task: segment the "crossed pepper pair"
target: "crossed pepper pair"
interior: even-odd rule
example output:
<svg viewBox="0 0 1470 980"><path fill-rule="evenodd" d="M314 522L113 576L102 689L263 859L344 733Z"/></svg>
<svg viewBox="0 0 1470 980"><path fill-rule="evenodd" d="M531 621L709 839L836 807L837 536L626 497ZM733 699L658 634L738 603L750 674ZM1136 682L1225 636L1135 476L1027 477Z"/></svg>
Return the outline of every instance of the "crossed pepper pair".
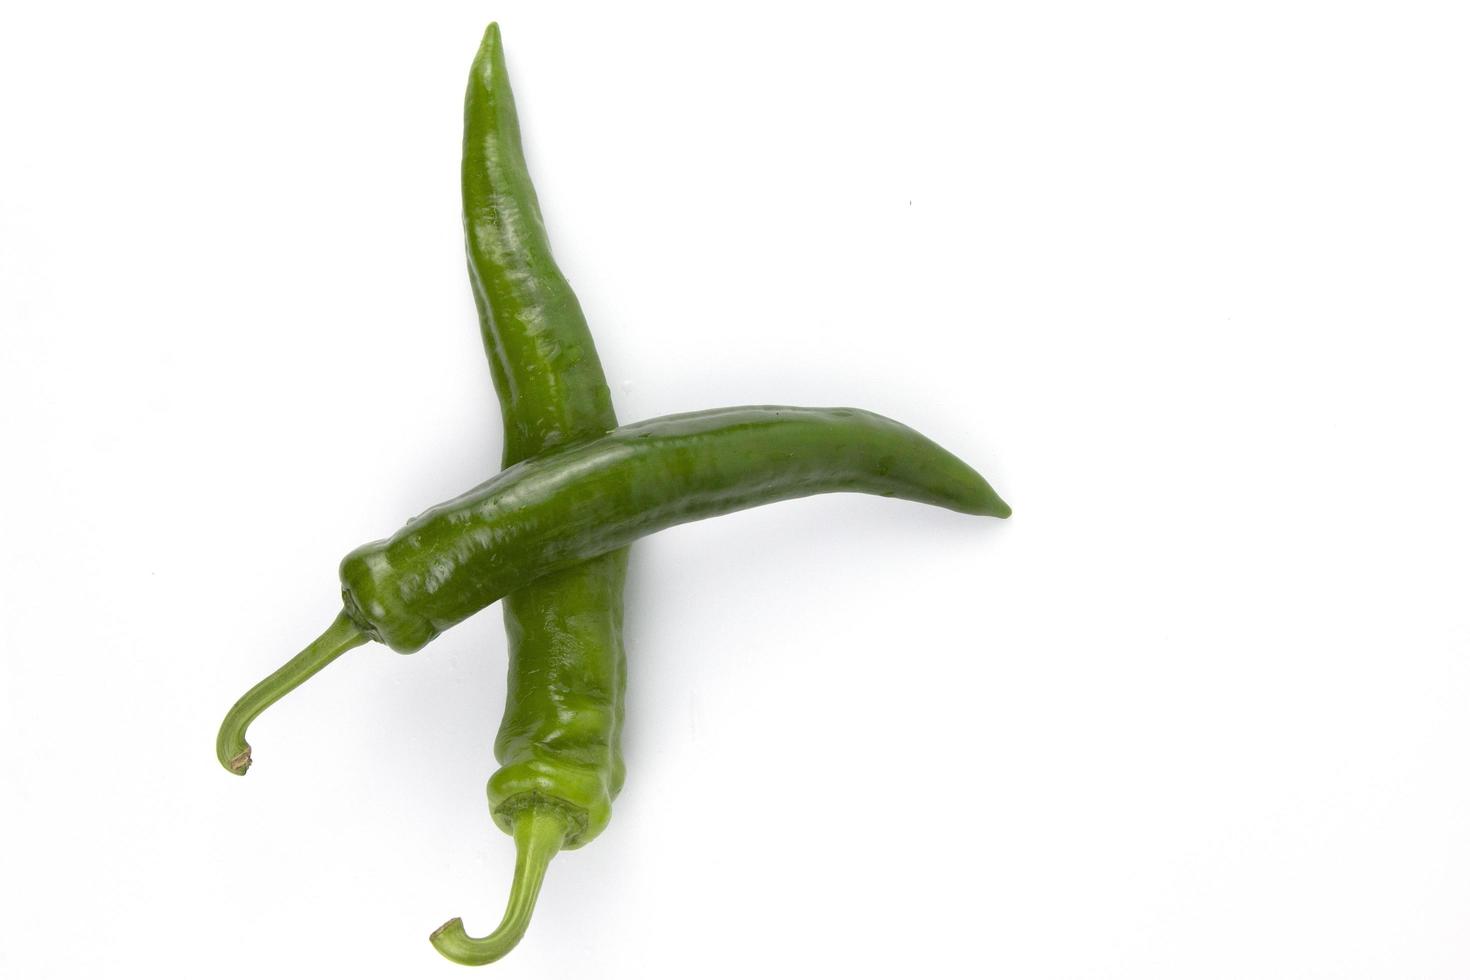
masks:
<svg viewBox="0 0 1470 980"><path fill-rule="evenodd" d="M430 936L435 948L457 963L484 964L504 956L525 934L547 865L558 851L583 846L605 828L625 774L619 746L625 679L621 600L629 545L638 538L671 526L786 499L831 492L860 492L914 500L970 514L1006 517L1011 511L976 471L922 435L892 420L862 410L761 406L718 409L659 418L618 428L605 378L580 306L552 257L524 156L497 25L490 24L473 65L466 100L462 188L470 277L505 430L504 470L491 480L420 515L391 537L357 548L340 564L344 610L318 639L242 697L224 719L217 741L217 756L229 771L243 775L252 762L245 729L263 710L348 650L374 639L404 654L418 650L445 629L503 598L510 663L506 713L495 743L500 766L487 791L494 821L516 841L518 862L504 921L489 937L474 939L455 918Z"/></svg>

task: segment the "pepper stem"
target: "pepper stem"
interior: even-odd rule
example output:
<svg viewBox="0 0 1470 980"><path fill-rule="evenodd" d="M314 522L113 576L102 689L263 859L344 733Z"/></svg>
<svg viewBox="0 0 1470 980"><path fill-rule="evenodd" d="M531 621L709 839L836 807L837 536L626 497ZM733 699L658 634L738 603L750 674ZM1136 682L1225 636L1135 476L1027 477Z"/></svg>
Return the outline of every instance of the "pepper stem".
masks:
<svg viewBox="0 0 1470 980"><path fill-rule="evenodd" d="M227 713L217 736L217 758L226 769L237 775L244 775L251 764L251 749L244 736L249 724L269 706L299 686L345 652L366 642L369 638L344 612L339 615L321 636L281 667L250 689Z"/></svg>
<svg viewBox="0 0 1470 980"><path fill-rule="evenodd" d="M513 833L517 851L517 857L510 897L501 923L489 936L477 939L467 935L461 918L450 919L430 936L430 941L445 958L464 965L484 965L500 959L515 947L527 930L544 877L550 862L563 845L569 828L567 818L555 807L529 805L516 814Z"/></svg>

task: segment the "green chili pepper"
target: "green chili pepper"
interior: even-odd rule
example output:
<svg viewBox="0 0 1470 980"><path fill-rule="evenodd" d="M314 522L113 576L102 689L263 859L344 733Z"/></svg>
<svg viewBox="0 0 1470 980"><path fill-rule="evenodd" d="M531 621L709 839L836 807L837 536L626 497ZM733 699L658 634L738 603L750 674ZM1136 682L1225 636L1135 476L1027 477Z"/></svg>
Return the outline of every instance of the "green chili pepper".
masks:
<svg viewBox="0 0 1470 980"><path fill-rule="evenodd" d="M602 437L574 443L515 464L483 484L418 516L393 536L351 551L340 566L345 612L359 632L402 653L413 653L446 629L530 582L615 550L659 530L772 502L830 492L859 492L918 501L969 514L1006 517L1011 511L978 473L938 445L898 422L862 410L765 406L728 408L664 417L622 427ZM216 745L221 763L242 773L251 761L244 728L260 711L359 641L339 620L321 638L246 695L227 716Z"/></svg>
<svg viewBox="0 0 1470 980"><path fill-rule="evenodd" d="M457 917L432 933L431 942L447 958L470 966L492 962L512 950L527 928L547 865L558 850L582 846L603 831L625 774L620 745L626 669L622 635L622 594L628 552L623 548L543 578L507 595L503 603L509 659L505 714L494 747L501 766L487 785L494 820L515 838L518 863L503 921L489 937L472 940ZM496 24L489 26L472 68L466 97L462 184L468 265L483 338L501 408L505 439L503 464L508 466L570 439L598 436L617 425L609 391L581 306L553 259L523 154L518 121Z"/></svg>
<svg viewBox="0 0 1470 980"><path fill-rule="evenodd" d="M391 538L365 545L346 556L340 570L347 613L370 637L404 653L416 651L446 629L526 583L669 527L773 502L821 493L858 492L915 500L966 513L1004 517L1010 510L976 471L920 434L883 416L849 408L737 407L665 417L622 427L598 439L578 443L517 463L478 487L415 518Z"/></svg>

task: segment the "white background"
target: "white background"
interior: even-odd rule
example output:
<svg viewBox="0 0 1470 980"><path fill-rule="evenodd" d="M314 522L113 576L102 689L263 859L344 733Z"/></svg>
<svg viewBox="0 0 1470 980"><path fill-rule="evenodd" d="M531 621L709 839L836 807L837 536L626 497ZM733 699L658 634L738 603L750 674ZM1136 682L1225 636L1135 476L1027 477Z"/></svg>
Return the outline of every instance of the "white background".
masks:
<svg viewBox="0 0 1470 980"><path fill-rule="evenodd" d="M229 703L332 619L340 555L494 472L500 428L463 269L458 191L462 89L485 21L501 20L536 181L559 258L589 313L623 420L743 402L865 406L911 423L978 466L1017 509L1008 524L862 496L812 498L672 530L637 545L628 595L628 784L604 837L554 863L531 933L493 977L973 976L1015 978L1462 978L1470 975L1470 469L1466 449L1470 237L1467 24L1456 3L741 4L29 4L0 16L0 501L5 519L0 581L0 973L7 977L467 976L426 944L433 927L459 913L476 932L498 921L513 855L483 803L505 680L499 610L477 616L410 659L372 645L353 652L257 722L249 778L231 778L213 760L214 730Z"/></svg>

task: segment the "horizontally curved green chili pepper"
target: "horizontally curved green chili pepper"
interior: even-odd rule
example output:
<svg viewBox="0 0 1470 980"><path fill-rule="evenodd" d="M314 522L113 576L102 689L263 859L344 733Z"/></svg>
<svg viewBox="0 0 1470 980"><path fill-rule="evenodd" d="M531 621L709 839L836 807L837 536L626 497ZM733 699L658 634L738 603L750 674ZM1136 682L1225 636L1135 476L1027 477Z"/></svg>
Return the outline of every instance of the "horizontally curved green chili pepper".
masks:
<svg viewBox="0 0 1470 980"><path fill-rule="evenodd" d="M345 612L359 632L402 653L415 652L444 630L525 585L669 527L774 502L822 493L857 492L913 500L969 514L1006 517L1011 510L976 471L935 443L896 421L857 409L756 406L719 409L653 419L620 428L600 438L572 443L513 465L485 483L418 516L391 537L354 549L339 566ZM257 713L359 641L339 619L322 637L244 697L228 714L217 741L218 758L232 771L242 774L251 760L244 729Z"/></svg>
<svg viewBox="0 0 1470 980"><path fill-rule="evenodd" d="M503 920L488 938L471 939L457 917L432 933L431 942L447 958L470 966L492 962L510 951L526 931L547 865L558 850L581 847L605 828L625 774L620 748L626 670L622 634L623 587L628 550L621 549L545 577L508 595L503 602L509 659L505 714L494 746L500 767L486 787L494 820L514 838L517 849L515 876ZM468 264L485 347L500 403L505 437L503 464L508 466L571 439L599 436L616 425L610 394L581 306L553 258L523 154L518 121L496 24L489 26L472 68L466 96L462 183Z"/></svg>
<svg viewBox="0 0 1470 980"><path fill-rule="evenodd" d="M778 501L831 492L857 492L908 499L971 514L1004 517L1011 511L979 474L938 445L896 421L862 410L759 406L728 408L670 416L622 427L598 439L572 444L514 465L469 492L426 511L389 538L355 549L339 567L346 613L371 637L402 653L416 651L446 629L529 582L669 527Z"/></svg>

